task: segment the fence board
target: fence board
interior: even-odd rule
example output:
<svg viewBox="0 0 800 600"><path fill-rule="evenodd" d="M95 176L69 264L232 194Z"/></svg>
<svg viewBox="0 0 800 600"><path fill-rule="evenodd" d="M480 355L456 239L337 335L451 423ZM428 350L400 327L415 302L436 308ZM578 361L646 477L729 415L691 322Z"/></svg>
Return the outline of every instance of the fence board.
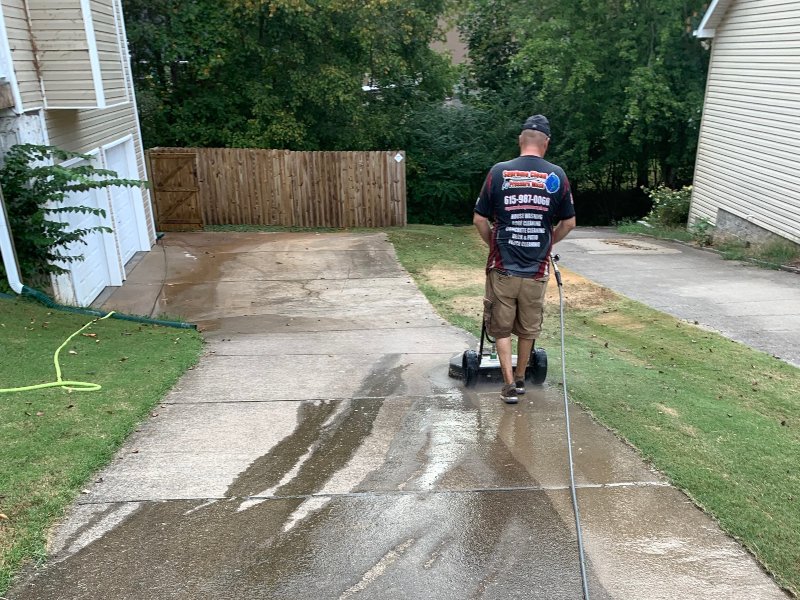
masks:
<svg viewBox="0 0 800 600"><path fill-rule="evenodd" d="M169 214L172 197L158 190L165 189L159 179L170 173L166 166L180 154L196 156L195 183L193 188L197 190L197 213L205 225L245 224L314 227L371 227L402 226L406 224L405 154L401 152L292 152L287 150L199 148L156 148L148 151L155 201L160 213ZM403 156L403 161L397 161L395 156Z"/></svg>

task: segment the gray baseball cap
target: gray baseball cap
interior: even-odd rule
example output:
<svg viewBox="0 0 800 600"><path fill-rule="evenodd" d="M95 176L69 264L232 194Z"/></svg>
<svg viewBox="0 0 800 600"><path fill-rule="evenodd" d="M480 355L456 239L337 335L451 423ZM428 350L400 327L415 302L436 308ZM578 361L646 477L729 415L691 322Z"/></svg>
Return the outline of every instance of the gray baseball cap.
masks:
<svg viewBox="0 0 800 600"><path fill-rule="evenodd" d="M548 119L544 115L538 114L527 118L523 125L522 130L530 130L539 131L545 134L548 138L551 136L550 125Z"/></svg>

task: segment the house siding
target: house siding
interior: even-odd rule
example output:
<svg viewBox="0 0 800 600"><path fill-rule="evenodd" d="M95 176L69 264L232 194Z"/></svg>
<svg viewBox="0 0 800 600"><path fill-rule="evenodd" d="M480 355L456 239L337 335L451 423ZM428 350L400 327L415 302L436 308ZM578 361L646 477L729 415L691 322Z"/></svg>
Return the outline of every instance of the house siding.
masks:
<svg viewBox="0 0 800 600"><path fill-rule="evenodd" d="M91 6L96 42L106 104L110 106L130 101L126 84L116 11L116 2L93 0Z"/></svg>
<svg viewBox="0 0 800 600"><path fill-rule="evenodd" d="M800 8L797 4L770 0L734 0L716 29L712 50L703 118L700 131L690 222L704 218L715 225L720 208L781 237L800 243L800 175L797 171L800 133Z"/></svg>
<svg viewBox="0 0 800 600"><path fill-rule="evenodd" d="M14 69L24 110L31 110L43 107L42 91L38 76L34 50L29 29L27 13L24 0L2 0L3 12Z"/></svg>
<svg viewBox="0 0 800 600"><path fill-rule="evenodd" d="M31 28L39 62L39 67L47 108L64 108L97 107L98 103L88 35L80 0L61 1L57 2L50 0L28 0Z"/></svg>

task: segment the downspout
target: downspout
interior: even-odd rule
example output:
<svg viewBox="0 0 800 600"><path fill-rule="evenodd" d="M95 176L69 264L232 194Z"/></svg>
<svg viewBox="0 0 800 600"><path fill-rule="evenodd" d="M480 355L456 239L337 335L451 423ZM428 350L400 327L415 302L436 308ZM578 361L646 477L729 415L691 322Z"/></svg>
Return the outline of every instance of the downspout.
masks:
<svg viewBox="0 0 800 600"><path fill-rule="evenodd" d="M117 319L152 325L156 325L186 329L197 329L196 325L192 323L155 319L113 312L109 313L103 311L60 305L45 294L22 284L19 271L18 263L6 210L5 201L0 186L0 250L7 278L11 289L19 295L31 298L50 308L67 312L104 318L110 316ZM5 295L0 293L0 297Z"/></svg>
<svg viewBox="0 0 800 600"><path fill-rule="evenodd" d="M2 189L0 187L0 251L2 257L6 275L11 289L18 294L22 294L23 286L21 281L17 258L12 237Z"/></svg>

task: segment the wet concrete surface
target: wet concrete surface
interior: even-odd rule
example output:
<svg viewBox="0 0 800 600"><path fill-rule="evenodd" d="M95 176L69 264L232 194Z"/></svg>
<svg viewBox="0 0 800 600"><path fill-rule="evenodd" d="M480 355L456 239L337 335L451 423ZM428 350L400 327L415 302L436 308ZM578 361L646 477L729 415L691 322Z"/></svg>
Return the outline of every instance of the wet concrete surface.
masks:
<svg viewBox="0 0 800 600"><path fill-rule="evenodd" d="M794 273L764 269L751 264L724 260L714 253L671 242L624 235L608 228L581 228L559 244L564 266L594 281L673 316L713 329L730 338L778 357L796 366L800 365L800 276Z"/></svg>
<svg viewBox="0 0 800 600"><path fill-rule="evenodd" d="M159 289L155 301L167 311L201 321L209 342L202 363L188 373L89 488L51 539L49 562L12 588L10 599L185 599L512 598L577 599L581 594L573 517L569 494L560 387L533 388L517 407L501 404L495 386L484 384L468 391L446 375L450 356L475 342L466 334L442 323L396 262L383 234L335 235L295 234L169 234L163 245L200 258L163 274L144 258L134 291L112 295L106 307L122 309L145 289ZM578 408L572 408L574 449L592 596L599 599L786 598L743 550L627 447ZM280 283L271 266L258 270L251 249L265 260L280 252L289 261ZM230 273L248 274L252 281L229 281L211 256L226 255ZM339 276L336 287L321 278L322 266L349 260L325 272ZM367 265L354 254L368 254L379 264Z"/></svg>

